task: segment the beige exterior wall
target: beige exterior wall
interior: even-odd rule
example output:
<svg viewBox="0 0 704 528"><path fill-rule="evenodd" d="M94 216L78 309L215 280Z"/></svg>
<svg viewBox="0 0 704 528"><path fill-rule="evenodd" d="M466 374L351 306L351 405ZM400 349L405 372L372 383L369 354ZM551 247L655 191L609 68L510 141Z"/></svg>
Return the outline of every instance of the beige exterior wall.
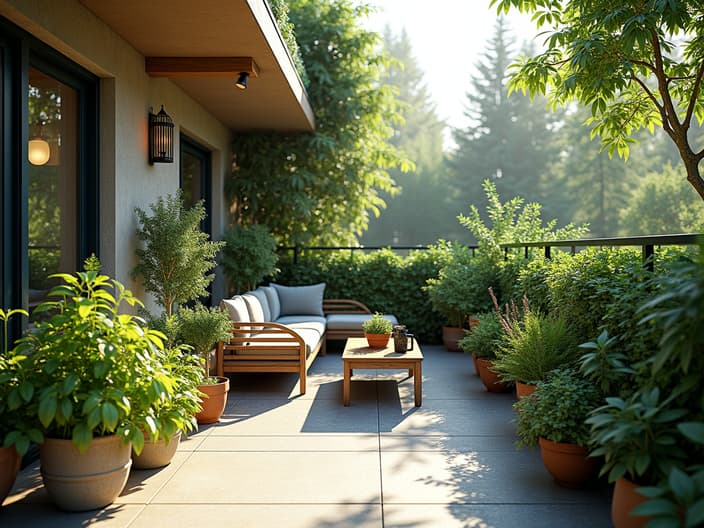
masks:
<svg viewBox="0 0 704 528"><path fill-rule="evenodd" d="M100 256L106 272L130 287L142 300L146 297L140 285L131 279L130 270L135 266L136 226L135 206L145 209L159 197L176 191L179 186L179 159L178 139L180 131L212 151L212 220L214 239L220 238L227 214L223 201L223 180L231 165L232 132L168 79L152 79L144 73L144 57L109 27L75 0L1 0L0 14L100 77ZM150 106L157 112L162 104L175 123L174 163L149 165L148 161L147 126ZM222 278L218 277L213 289L215 300L219 299L224 288ZM148 308L154 308L153 304L147 299Z"/></svg>

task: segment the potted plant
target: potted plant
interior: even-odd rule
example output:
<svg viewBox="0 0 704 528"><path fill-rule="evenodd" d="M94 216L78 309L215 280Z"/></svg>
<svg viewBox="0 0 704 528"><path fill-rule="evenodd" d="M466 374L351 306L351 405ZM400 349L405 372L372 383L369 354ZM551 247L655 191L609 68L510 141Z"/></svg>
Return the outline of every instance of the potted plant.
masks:
<svg viewBox="0 0 704 528"><path fill-rule="evenodd" d="M163 347L162 336L146 327L142 319L122 312L123 305L137 307L142 304L117 281L92 270L74 274L58 274L51 277L62 281L49 292L48 299L34 310L44 318L35 323L35 328L18 342L18 351L26 357L19 373L21 383L8 395L9 409L19 405L27 420L32 420L40 432L40 454L43 482L49 494L60 508L75 511L99 508L114 501L125 485L131 464L130 451L141 452L146 432L155 438L160 432L161 423L154 418L158 404L174 398L174 379L160 364L158 352ZM25 431L16 431L12 441L23 442Z"/></svg>
<svg viewBox="0 0 704 528"><path fill-rule="evenodd" d="M548 373L556 368L573 366L579 357L579 348L576 338L563 318L557 317L548 317L526 310L522 319L511 326L496 354L493 369L503 381L515 383L517 392L519 398L532 393L537 382L545 380Z"/></svg>
<svg viewBox="0 0 704 528"><path fill-rule="evenodd" d="M371 348L382 348L386 347L391 335L393 324L379 312L375 312L372 317L363 322L362 326L369 346Z"/></svg>
<svg viewBox="0 0 704 528"><path fill-rule="evenodd" d="M501 346L505 335L505 331L496 313L489 312L476 315L479 324L473 328L471 332L467 332L464 338L460 341L459 345L463 351L470 353L475 361L475 368L487 390L491 392L505 392L509 387L506 383L502 382L498 376L493 370L493 362L496 358L497 349Z"/></svg>
<svg viewBox="0 0 704 528"><path fill-rule="evenodd" d="M487 288L496 282L496 269L487 261L479 257L472 257L467 247L455 246L452 251L452 255L448 264L439 271L438 277L428 279L424 290L428 293L433 309L443 315L447 321L447 325L443 327L443 343L448 350L455 351L460 351L459 342L464 336L464 331L468 326L470 315L491 309L490 299L487 294Z"/></svg>
<svg viewBox="0 0 704 528"><path fill-rule="evenodd" d="M186 346L169 346L157 351L159 361L173 379L173 397L159 401L154 407L154 419L158 422L157 432L153 437L145 432L146 439L141 453L132 453L133 469L150 469L162 467L170 463L178 448L183 433L187 433L198 428L195 416L201 409L200 400L201 394L197 388L202 380L202 370L199 358L191 354Z"/></svg>
<svg viewBox="0 0 704 528"><path fill-rule="evenodd" d="M219 307L208 308L198 303L194 308L182 308L178 314L178 330L181 341L192 347L199 356L204 372L197 389L206 396L201 403L201 409L196 415L198 423L203 424L215 423L220 419L227 403L227 394L229 390L229 377L210 377L210 363L211 351L215 343L219 341L229 341L232 337L232 322L228 313Z"/></svg>
<svg viewBox="0 0 704 528"><path fill-rule="evenodd" d="M520 446L532 447L539 443L543 461L546 468L558 484L568 487L579 487L594 477L598 468L597 460L589 457L588 445L590 436L590 427L585 421L602 400L601 394L597 388L579 375L575 369L566 368L553 370L544 381L538 382L535 393L529 398L523 398L513 405L518 411L517 433Z"/></svg>
<svg viewBox="0 0 704 528"><path fill-rule="evenodd" d="M168 195L166 199L161 198L154 204L150 204L151 216L137 207L136 212L140 225L137 231L137 238L144 243L144 247L136 250L139 261L132 273L134 277L141 276L145 290L154 294L157 303L164 308L166 315L170 316L177 311L178 306L209 295L207 289L214 277L210 272L216 265L215 256L225 243L208 241L208 235L200 231L200 225L206 214L202 202L198 202L190 209L184 208L180 190L176 196Z"/></svg>
<svg viewBox="0 0 704 528"><path fill-rule="evenodd" d="M260 224L247 226L233 224L224 235L225 245L222 252L222 259L221 264L224 272L229 281L232 290L237 293L253 290L266 276L273 277L279 270L275 267L278 260L276 239L265 225Z"/></svg>
<svg viewBox="0 0 704 528"><path fill-rule="evenodd" d="M8 322L14 316L18 315L29 316L25 310L17 309L5 311L0 308L0 320L3 324L2 349L0 356L0 505L3 501L13 485L20 467L21 457L29 446L29 439L25 437L22 443L16 446L13 439L17 434L10 434L20 426L21 414L18 409L19 405L11 405L10 394L18 396L18 389L21 381L19 373L24 356L17 354L15 349L10 350L8 342Z"/></svg>

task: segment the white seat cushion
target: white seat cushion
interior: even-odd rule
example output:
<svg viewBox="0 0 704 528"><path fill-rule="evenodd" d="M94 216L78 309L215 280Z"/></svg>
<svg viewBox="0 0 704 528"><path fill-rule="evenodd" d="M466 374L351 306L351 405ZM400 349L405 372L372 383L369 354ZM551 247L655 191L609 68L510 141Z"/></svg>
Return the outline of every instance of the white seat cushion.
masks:
<svg viewBox="0 0 704 528"><path fill-rule="evenodd" d="M266 343L248 342L249 347L236 353L243 355L270 355L297 356L297 351L274 350L267 348ZM321 335L316 328L301 328L294 331L303 339L306 347L306 354L310 355L312 350L318 345L321 339ZM286 335L262 332L263 333L253 333L250 337L278 338L287 337ZM294 343L272 343L272 345L289 345Z"/></svg>

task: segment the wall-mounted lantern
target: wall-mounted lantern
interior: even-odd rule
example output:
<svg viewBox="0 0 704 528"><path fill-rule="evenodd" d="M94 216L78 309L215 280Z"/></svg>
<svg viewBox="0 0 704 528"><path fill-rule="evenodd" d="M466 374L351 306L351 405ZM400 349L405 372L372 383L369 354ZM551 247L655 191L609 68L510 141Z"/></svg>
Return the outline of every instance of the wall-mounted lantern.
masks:
<svg viewBox="0 0 704 528"><path fill-rule="evenodd" d="M162 104L160 111L156 115L149 111L149 163L173 163L173 158L174 141L173 139L174 125L172 120L165 111Z"/></svg>

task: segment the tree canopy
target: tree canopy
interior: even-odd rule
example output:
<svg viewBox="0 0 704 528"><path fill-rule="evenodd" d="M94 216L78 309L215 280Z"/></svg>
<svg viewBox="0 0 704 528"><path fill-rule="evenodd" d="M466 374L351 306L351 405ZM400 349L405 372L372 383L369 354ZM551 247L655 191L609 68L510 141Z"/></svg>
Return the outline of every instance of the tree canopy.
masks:
<svg viewBox="0 0 704 528"><path fill-rule="evenodd" d="M509 87L537 94L547 94L553 105L557 106L575 100L591 108L593 133L601 136L603 144L609 151L627 159L634 133L642 128L662 127L676 145L687 172L687 179L704 200L704 185L699 166L704 154L704 145L694 143L688 134L694 119L704 123L704 95L702 91L704 72L704 6L700 0L652 0L640 2L615 2L609 0L490 0L499 12L508 12L512 7L532 14L538 28L546 30L545 50L535 56L519 59Z"/></svg>
<svg viewBox="0 0 704 528"><path fill-rule="evenodd" d="M361 28L361 19L368 14L369 8L349 0L290 0L287 5L309 81L307 94L315 113L316 131L311 134L248 133L237 138L234 146L238 166L225 185L236 222L246 225L262 223L267 225L283 244L350 243L367 227L369 213L377 213L385 204L379 193L393 191L394 183L388 171L393 168L409 169L413 167L389 141L394 123L401 119L393 89L379 82L389 64L388 57L379 46L379 35Z"/></svg>

